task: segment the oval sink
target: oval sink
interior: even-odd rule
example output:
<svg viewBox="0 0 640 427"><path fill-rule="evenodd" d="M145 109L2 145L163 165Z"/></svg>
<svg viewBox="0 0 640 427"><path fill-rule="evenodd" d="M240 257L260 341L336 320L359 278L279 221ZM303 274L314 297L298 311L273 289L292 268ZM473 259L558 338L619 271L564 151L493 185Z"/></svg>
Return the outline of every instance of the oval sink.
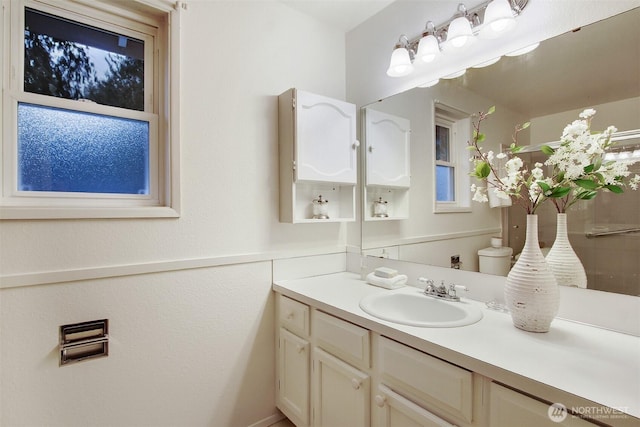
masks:
<svg viewBox="0 0 640 427"><path fill-rule="evenodd" d="M362 299L359 304L362 310L371 315L383 320L406 325L424 327L456 327L470 325L480 320L483 315L479 307L463 302L451 302L440 300L424 295L421 290L413 288L404 288L392 293L380 293L367 296Z"/></svg>

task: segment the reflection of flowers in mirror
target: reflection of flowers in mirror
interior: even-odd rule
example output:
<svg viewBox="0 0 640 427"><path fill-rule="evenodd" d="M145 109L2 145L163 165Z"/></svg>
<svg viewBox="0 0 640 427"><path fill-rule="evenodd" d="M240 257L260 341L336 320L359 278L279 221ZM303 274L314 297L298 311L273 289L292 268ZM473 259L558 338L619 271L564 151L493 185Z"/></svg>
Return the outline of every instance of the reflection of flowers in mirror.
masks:
<svg viewBox="0 0 640 427"><path fill-rule="evenodd" d="M609 151L616 145L611 136L618 130L613 126L609 126L602 132L591 132L591 121L596 112L592 109L586 109L579 115L579 119L567 125L564 130L558 148L554 149L547 146L543 146L543 151L549 156L545 164L553 167L553 178L558 187L570 190L563 197L555 198L553 202L558 212L562 213L579 200L589 200L595 197L599 191L608 191L618 194L623 192L623 187L627 186L636 191L640 182L640 177L637 173L633 177L629 167L640 160L640 153L636 157L633 152L624 152L616 153Z"/></svg>
<svg viewBox="0 0 640 427"><path fill-rule="evenodd" d="M485 135L480 132L481 122L496 111L492 106L486 113L479 113L475 122L473 140L469 142L469 149L475 153L472 158L475 168L471 175L487 183L487 188L472 184L473 201L488 202L487 191L493 191L497 197L511 200L522 205L530 215L547 199L552 200L558 212L563 213L577 201L593 199L601 190L621 194L626 184L635 191L640 183L640 176L636 174L632 177L629 167L640 160L640 149L633 152L613 153L609 151L615 144L611 136L618 130L612 125L602 132L591 132L591 120L596 112L592 109L586 109L579 115L579 119L565 126L558 148L554 149L548 146L542 146L542 152L549 156L545 163L536 163L531 170L524 168L524 161L514 154L522 150L517 144L517 133L528 127L529 123L516 126L513 140L508 153L495 154L491 151L484 152L479 144L485 140ZM551 176L544 177L543 165L552 166ZM503 168L499 168L495 161L508 158Z"/></svg>

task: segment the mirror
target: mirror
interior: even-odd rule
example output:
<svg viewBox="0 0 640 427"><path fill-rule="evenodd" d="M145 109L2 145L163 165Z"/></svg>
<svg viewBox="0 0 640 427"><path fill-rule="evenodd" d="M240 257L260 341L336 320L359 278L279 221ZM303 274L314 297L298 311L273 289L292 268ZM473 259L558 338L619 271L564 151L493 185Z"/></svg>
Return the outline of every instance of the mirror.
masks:
<svg viewBox="0 0 640 427"><path fill-rule="evenodd" d="M436 113L442 109L468 115L496 106L497 112L482 124L487 137L486 148L498 150L501 144L509 145L515 124L531 121L532 127L518 136L518 144L534 146L558 140L564 127L575 119L584 108L592 107L597 110L591 129L602 130L612 124L622 131L640 130L640 32L636 29L640 18L640 7L545 41L534 51L518 57L504 57L497 63L484 68L471 68L461 77L445 80L430 88L415 88L364 107L363 117L371 110L405 119L410 123L410 188L402 190L404 215L396 219L365 218L362 222L362 254L447 267L452 266L452 258L459 255L462 270L479 271L478 250L491 246L491 237L501 237L516 255L522 247L524 210L519 207L491 208L486 203L464 202L472 195L460 193L464 206L439 212L435 201L435 139ZM577 204L568 216L570 238L587 271L589 288L640 296L640 226L640 192L627 189L621 195L601 194L594 200ZM549 202L540 212L540 240L550 247L555 237L555 210ZM376 201L381 196L393 201L398 189L372 186L376 191ZM640 149L640 137L630 138L617 144L622 148ZM394 206L390 201L386 209L393 213ZM363 194L374 192L366 184ZM367 212L369 200L365 200L363 209ZM638 163L634 172L640 173Z"/></svg>

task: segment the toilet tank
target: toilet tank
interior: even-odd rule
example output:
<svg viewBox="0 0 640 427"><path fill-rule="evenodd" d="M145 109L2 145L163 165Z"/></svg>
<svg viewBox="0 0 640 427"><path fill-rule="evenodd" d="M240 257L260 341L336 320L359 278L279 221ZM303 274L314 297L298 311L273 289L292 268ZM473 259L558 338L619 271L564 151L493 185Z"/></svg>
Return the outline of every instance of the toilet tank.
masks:
<svg viewBox="0 0 640 427"><path fill-rule="evenodd" d="M511 258L513 251L511 247L501 247L497 248L493 247L487 247L489 248L482 249L478 251L479 261L479 272L483 273L504 276L506 277L511 267Z"/></svg>

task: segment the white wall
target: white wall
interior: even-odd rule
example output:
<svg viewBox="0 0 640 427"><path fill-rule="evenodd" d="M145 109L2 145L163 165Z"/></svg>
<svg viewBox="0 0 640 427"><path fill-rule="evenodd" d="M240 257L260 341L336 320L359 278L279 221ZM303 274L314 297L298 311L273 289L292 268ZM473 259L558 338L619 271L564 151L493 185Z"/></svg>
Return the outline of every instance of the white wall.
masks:
<svg viewBox="0 0 640 427"><path fill-rule="evenodd" d="M2 287L0 294L0 426L58 425L63 426L106 425L131 426L247 426L275 414L274 344L271 258L291 253L345 251L345 224L290 225L278 223L277 96L292 86L344 100L345 92L345 35L276 1L188 1L181 25L182 95L181 105L182 215L179 219L15 221L0 222L0 268ZM108 317L111 321L111 355L107 358L59 368L56 353L59 325ZM160 271L156 273L91 280L114 272ZM84 279L66 283L20 287L77 278ZM214 265L254 260L259 262L225 266ZM196 269L169 271L174 268L203 266Z"/></svg>

